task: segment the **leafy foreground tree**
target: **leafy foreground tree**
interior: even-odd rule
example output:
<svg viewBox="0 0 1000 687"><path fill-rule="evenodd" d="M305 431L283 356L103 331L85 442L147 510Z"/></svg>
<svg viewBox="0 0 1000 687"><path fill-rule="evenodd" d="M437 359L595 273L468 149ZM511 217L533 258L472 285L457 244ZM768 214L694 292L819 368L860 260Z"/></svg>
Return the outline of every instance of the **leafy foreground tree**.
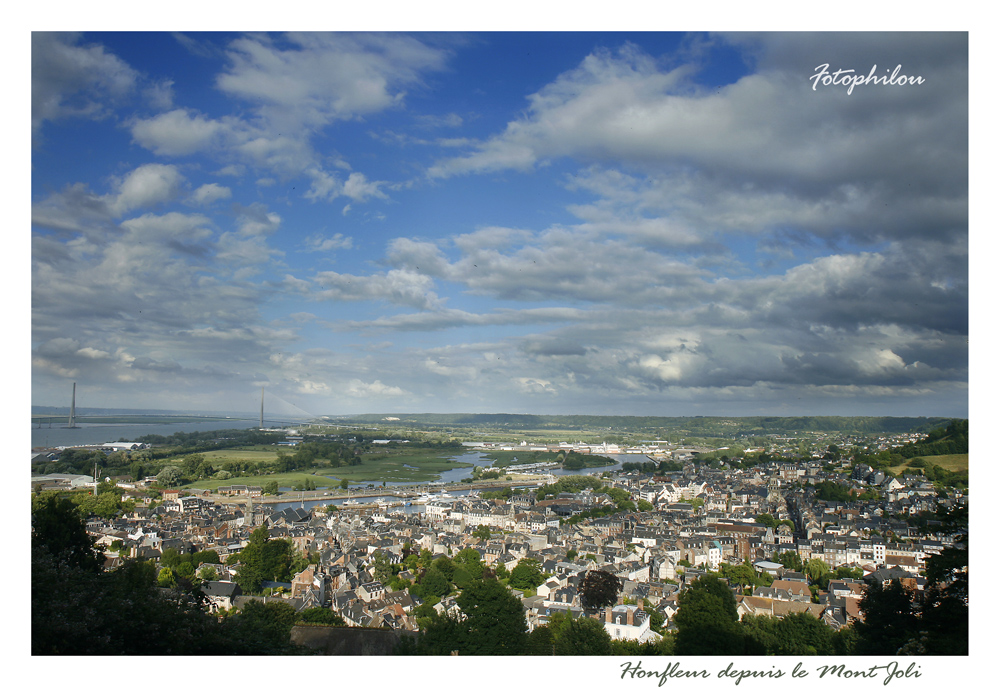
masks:
<svg viewBox="0 0 1000 687"><path fill-rule="evenodd" d="M873 584L866 589L864 597L859 603L859 608L863 614L865 621L855 624L858 640L856 652L863 655L894 655L910 640L916 638L919 631L919 620L917 616L913 592L903 587L898 580L893 580L887 585Z"/></svg>
<svg viewBox="0 0 1000 687"><path fill-rule="evenodd" d="M294 555L294 546L289 539L271 539L265 524L251 532L249 544L235 556L231 557L231 561L239 560L242 564L234 580L243 588L254 593L260 592L265 581L280 581L287 582L291 580L291 571Z"/></svg>
<svg viewBox="0 0 1000 687"><path fill-rule="evenodd" d="M674 655L674 644L675 638L672 633L666 633L661 640L653 642L640 642L637 640L612 640L611 645L613 655L642 656L669 656Z"/></svg>
<svg viewBox="0 0 1000 687"><path fill-rule="evenodd" d="M44 499L33 507L31 610L32 654L37 655L223 655L300 654L309 652L288 640L294 615L286 604L268 604L262 609L251 608L249 612L220 620L204 611L200 595L178 589L162 590L157 587L155 566L151 562L129 560L113 572L102 572L93 551L86 548L79 535L87 536L81 520L74 509L66 509L59 499ZM69 537L58 534L62 531L74 534Z"/></svg>
<svg viewBox="0 0 1000 687"><path fill-rule="evenodd" d="M75 506L70 500L61 498L53 494L43 494L33 497L31 518L32 532L32 551L46 552L56 560L89 572L97 572L101 570L103 557L94 547L92 538L87 534L84 522L79 516Z"/></svg>
<svg viewBox="0 0 1000 687"><path fill-rule="evenodd" d="M604 628L604 623L596 619L588 617L581 617L572 620L554 643L554 654L559 655L609 655L613 654L611 638Z"/></svg>
<svg viewBox="0 0 1000 687"><path fill-rule="evenodd" d="M811 614L803 612L789 614L780 618L764 616L746 615L740 623L745 635L745 648L747 654L781 655L831 655L842 653L843 642L837 642L837 632ZM849 628L841 632L850 632Z"/></svg>
<svg viewBox="0 0 1000 687"><path fill-rule="evenodd" d="M674 620L678 629L675 642L675 655L738 655L744 653L744 633L739 624L735 598L726 584L714 575L708 574L700 577L682 592L678 598L679 608Z"/></svg>
<svg viewBox="0 0 1000 687"><path fill-rule="evenodd" d="M457 598L457 603L465 617L462 621L449 614L433 616L423 634L417 642L403 641L398 652L435 655L446 655L456 652L460 655L520 655L526 652L528 645L527 625L522 604L504 585L494 579L473 582L466 587Z"/></svg>

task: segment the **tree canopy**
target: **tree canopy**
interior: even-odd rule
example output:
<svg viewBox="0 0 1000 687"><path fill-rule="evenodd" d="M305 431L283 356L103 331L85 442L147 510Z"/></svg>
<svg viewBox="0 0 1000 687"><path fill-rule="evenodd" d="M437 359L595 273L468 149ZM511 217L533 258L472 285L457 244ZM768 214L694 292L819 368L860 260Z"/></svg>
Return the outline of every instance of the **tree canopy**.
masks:
<svg viewBox="0 0 1000 687"><path fill-rule="evenodd" d="M555 655L612 655L612 641L610 636L604 628L604 623L594 618L586 617L579 617L571 620L561 633L558 639L554 641L553 646Z"/></svg>
<svg viewBox="0 0 1000 687"><path fill-rule="evenodd" d="M616 576L609 572L601 570L589 570L578 586L579 593L583 600L585 607L596 608L603 606L612 605L616 602L623 585L622 581Z"/></svg>
<svg viewBox="0 0 1000 687"><path fill-rule="evenodd" d="M792 613L780 618L750 614L745 616L740 623L746 637L745 653L752 654L779 655L831 655L836 653L836 634L834 630L812 615L804 613Z"/></svg>
<svg viewBox="0 0 1000 687"><path fill-rule="evenodd" d="M701 576L681 593L678 600L679 609L674 619L677 629L675 653L679 655L741 655L744 650L743 632L739 625L735 597L726 584L716 576L710 574Z"/></svg>
<svg viewBox="0 0 1000 687"><path fill-rule="evenodd" d="M918 631L918 621L915 610L913 593L902 586L899 580L892 580L888 585L872 584L866 589L864 597L858 604L864 618L862 622L855 623L855 628L858 636L857 653L864 655L894 655L911 639L915 637Z"/></svg>
<svg viewBox="0 0 1000 687"><path fill-rule="evenodd" d="M532 593L546 578L539 561L529 558L522 558L514 567L511 571L508 583L511 587L527 591L532 589Z"/></svg>
<svg viewBox="0 0 1000 687"><path fill-rule="evenodd" d="M265 581L290 581L294 552L294 547L291 541L286 539L271 539L266 525L252 531L249 544L236 556L241 565L234 579L243 588L252 592L260 592Z"/></svg>
<svg viewBox="0 0 1000 687"><path fill-rule="evenodd" d="M94 540L87 534L85 525L74 504L70 501L52 494L33 496L31 517L32 535L32 549L43 549L55 559L64 561L73 566L90 571L100 571L103 557L93 548Z"/></svg>
<svg viewBox="0 0 1000 687"><path fill-rule="evenodd" d="M413 647L406 645L404 651L422 654L445 655L456 651L461 655L520 655L526 651L528 644L527 624L521 602L502 584L494 579L474 581L464 589L457 599L457 604L465 617L461 620L450 614L436 615L431 618L423 634Z"/></svg>

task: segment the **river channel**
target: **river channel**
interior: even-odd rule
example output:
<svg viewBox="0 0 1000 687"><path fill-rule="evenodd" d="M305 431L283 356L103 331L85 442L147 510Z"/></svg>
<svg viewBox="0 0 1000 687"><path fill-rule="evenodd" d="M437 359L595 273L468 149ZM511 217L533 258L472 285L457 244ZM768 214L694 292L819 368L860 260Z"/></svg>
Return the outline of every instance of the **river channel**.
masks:
<svg viewBox="0 0 1000 687"><path fill-rule="evenodd" d="M386 488L393 487L404 488L408 491L425 491L433 495L439 495L444 485L457 483L466 478L471 477L474 466L490 467L498 455L478 452L455 456L456 462L471 463L469 467L457 468L441 472L440 480L433 483L420 485L404 481L384 483ZM308 504L309 507L324 506L330 504L339 505L348 500L361 504L373 503L382 500L387 506L388 510L402 510L407 513L418 513L424 510L423 505L412 503L409 499L389 495L365 497L357 496L346 496L321 500L312 499L274 504L276 510ZM599 454L616 461L615 465L569 470L560 468L544 471L544 473L558 476L599 474L603 472L616 470L622 462L642 462L649 459L644 455L636 454ZM467 496L473 489L464 490L447 490L447 495L453 497ZM294 496L295 492L287 488L281 488L282 496ZM340 478L330 477L331 480L339 481ZM373 486L382 486L379 482Z"/></svg>

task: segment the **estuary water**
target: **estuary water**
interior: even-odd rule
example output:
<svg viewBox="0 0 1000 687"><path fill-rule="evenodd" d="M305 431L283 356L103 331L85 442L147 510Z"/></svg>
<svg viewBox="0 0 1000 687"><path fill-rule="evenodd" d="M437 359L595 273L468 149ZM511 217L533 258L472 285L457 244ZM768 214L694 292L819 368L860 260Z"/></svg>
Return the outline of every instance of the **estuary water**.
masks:
<svg viewBox="0 0 1000 687"><path fill-rule="evenodd" d="M169 436L177 432L191 432L230 429L247 429L259 426L259 421L247 420L212 420L199 422L155 423L142 424L98 423L78 423L77 428L69 429L62 425L54 425L50 428L45 424L40 428L33 424L31 432L31 446L36 448L101 444L120 440L133 441L142 436L152 434Z"/></svg>

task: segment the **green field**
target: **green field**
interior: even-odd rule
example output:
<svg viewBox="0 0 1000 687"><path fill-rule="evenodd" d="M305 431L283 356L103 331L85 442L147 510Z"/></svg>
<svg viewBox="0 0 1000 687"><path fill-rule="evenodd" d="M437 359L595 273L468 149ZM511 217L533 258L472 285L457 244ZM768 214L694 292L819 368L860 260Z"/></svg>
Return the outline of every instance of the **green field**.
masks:
<svg viewBox="0 0 1000 687"><path fill-rule="evenodd" d="M542 462L553 462L556 454L530 451L482 451L494 458L492 466L497 468Z"/></svg>
<svg viewBox="0 0 1000 687"><path fill-rule="evenodd" d="M471 466L471 463L457 462L454 455L442 454L440 449L392 448L365 454L360 465L336 467L317 467L312 470L257 476L235 477L229 480L201 480L185 486L197 489L214 489L226 484L243 484L260 486L275 480L279 486L291 487L311 479L320 490L338 488L341 479L346 478L353 485L380 484L384 481L424 483L438 480L442 471ZM288 450L288 447L261 446L210 451L200 454L217 469L229 461L270 461L275 459L279 450ZM171 461L178 465L183 458Z"/></svg>
<svg viewBox="0 0 1000 687"><path fill-rule="evenodd" d="M296 485L304 484L306 479L311 479L319 491L329 491L339 489L339 480L329 480L319 474L319 469L315 474L307 472L293 472L270 475L256 476L235 477L229 480L215 480L211 479L201 480L184 485L183 489L206 489L213 490L225 485L237 485L264 486L267 482L275 481L281 487L292 487Z"/></svg>
<svg viewBox="0 0 1000 687"><path fill-rule="evenodd" d="M936 465L947 470L954 472L968 471L969 465L968 454L949 454L951 455L927 456L922 456L923 460L930 464ZM898 466L888 468L886 469L894 474L898 474L910 466L908 461Z"/></svg>
<svg viewBox="0 0 1000 687"><path fill-rule="evenodd" d="M360 465L317 470L317 474L326 474L364 484L385 481L402 481L423 482L434 481L440 478L440 472L456 468L469 467L471 463L457 462L454 455L443 455L439 449L415 449L403 448L387 450L383 453L373 453L365 454ZM460 453L466 452L459 448Z"/></svg>
<svg viewBox="0 0 1000 687"><path fill-rule="evenodd" d="M201 453L213 466L218 467L224 462L236 460L254 462L275 460L279 451L291 452L291 447L281 447L268 445L248 447L224 449L212 451L208 451Z"/></svg>

